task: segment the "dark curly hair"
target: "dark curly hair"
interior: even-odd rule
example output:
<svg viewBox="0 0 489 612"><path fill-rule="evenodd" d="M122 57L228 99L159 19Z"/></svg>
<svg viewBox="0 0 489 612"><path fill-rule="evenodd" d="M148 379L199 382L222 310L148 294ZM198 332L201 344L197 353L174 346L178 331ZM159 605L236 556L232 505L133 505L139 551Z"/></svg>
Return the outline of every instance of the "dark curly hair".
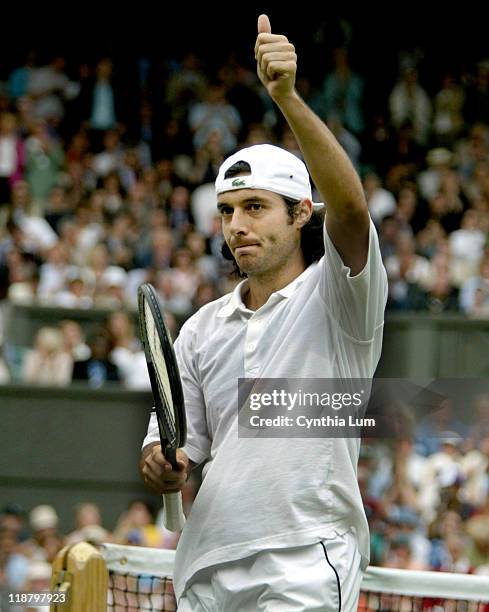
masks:
<svg viewBox="0 0 489 612"><path fill-rule="evenodd" d="M314 209L310 219L307 224L302 227L301 232L301 248L305 261L306 267L320 259L324 254L323 228L324 218L324 208L318 210ZM240 174L251 173L251 167L246 161L238 161L229 168L225 174L225 178L232 178ZM227 243L224 241L220 251L226 260L233 262L233 274L240 278L246 278L247 275L240 270L234 257ZM297 208L300 201L281 196L284 201L291 224L297 213Z"/></svg>

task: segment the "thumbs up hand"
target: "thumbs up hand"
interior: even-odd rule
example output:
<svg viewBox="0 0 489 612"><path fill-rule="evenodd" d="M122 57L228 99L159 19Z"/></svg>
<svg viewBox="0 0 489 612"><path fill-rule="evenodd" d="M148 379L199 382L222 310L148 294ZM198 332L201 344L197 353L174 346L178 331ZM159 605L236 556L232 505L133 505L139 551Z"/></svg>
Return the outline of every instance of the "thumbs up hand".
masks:
<svg viewBox="0 0 489 612"><path fill-rule="evenodd" d="M271 34L271 26L268 16L261 14L258 19L258 34L255 46L255 57L257 61L257 70L258 76L272 98L277 101L290 95L294 90L297 66L297 58L294 47L284 35Z"/></svg>

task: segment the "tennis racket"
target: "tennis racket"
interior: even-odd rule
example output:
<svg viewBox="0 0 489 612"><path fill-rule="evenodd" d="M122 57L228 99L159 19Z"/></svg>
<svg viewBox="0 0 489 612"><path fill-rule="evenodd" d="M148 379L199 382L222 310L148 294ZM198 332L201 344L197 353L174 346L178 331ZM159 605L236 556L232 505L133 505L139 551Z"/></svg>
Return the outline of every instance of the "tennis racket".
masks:
<svg viewBox="0 0 489 612"><path fill-rule="evenodd" d="M173 469L177 469L176 452L177 448L184 446L186 439L186 421L183 392L178 367L173 349L171 338L165 324L154 287L148 283L139 286L138 295L138 305L140 329L154 400L154 409L156 413L160 436L162 450L166 458L171 464ZM183 512L181 492L164 494L164 525L171 531L178 531L182 529L185 523L185 516Z"/></svg>

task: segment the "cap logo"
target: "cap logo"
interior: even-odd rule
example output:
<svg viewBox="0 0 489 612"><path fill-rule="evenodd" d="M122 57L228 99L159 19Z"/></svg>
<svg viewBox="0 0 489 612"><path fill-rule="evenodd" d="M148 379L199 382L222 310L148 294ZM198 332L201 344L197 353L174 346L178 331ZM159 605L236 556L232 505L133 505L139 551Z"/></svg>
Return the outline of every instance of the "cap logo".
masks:
<svg viewBox="0 0 489 612"><path fill-rule="evenodd" d="M234 187L238 187L243 186L246 184L246 181L243 179L234 179L231 184L233 188Z"/></svg>

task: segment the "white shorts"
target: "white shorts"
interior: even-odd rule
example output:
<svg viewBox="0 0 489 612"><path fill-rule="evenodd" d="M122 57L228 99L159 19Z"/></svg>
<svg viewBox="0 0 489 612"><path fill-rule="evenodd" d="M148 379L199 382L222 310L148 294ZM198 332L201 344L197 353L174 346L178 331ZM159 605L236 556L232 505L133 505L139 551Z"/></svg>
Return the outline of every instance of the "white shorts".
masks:
<svg viewBox="0 0 489 612"><path fill-rule="evenodd" d="M341 612L353 612L357 610L359 594L363 573L360 567L361 560L354 535L350 532L331 539L319 541L315 544L296 548L266 550L243 559L210 567L196 573L179 601L178 612Z"/></svg>

